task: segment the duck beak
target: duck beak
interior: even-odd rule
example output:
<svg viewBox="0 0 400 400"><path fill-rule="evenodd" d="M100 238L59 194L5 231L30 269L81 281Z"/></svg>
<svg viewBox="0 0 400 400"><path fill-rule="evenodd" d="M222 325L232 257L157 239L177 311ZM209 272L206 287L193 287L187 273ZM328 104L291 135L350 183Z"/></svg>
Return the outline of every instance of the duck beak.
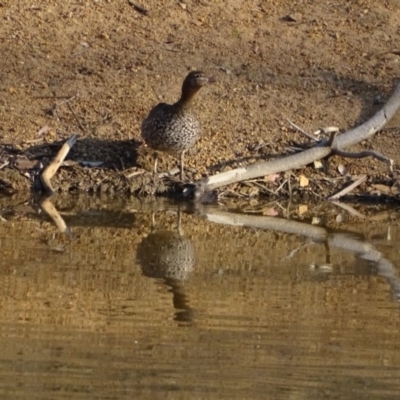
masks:
<svg viewBox="0 0 400 400"><path fill-rule="evenodd" d="M212 76L208 78L208 83L211 84L216 83L216 79Z"/></svg>

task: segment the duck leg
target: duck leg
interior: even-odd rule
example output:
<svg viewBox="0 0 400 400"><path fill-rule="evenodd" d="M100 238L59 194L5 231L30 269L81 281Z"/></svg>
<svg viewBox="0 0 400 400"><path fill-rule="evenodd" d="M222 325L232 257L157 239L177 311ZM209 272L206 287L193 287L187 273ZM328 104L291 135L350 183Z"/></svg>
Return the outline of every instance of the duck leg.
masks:
<svg viewBox="0 0 400 400"><path fill-rule="evenodd" d="M182 151L180 157L180 178L182 182L184 178L184 157L185 151Z"/></svg>
<svg viewBox="0 0 400 400"><path fill-rule="evenodd" d="M153 171L154 175L157 175L158 159L158 152L154 152L154 164Z"/></svg>

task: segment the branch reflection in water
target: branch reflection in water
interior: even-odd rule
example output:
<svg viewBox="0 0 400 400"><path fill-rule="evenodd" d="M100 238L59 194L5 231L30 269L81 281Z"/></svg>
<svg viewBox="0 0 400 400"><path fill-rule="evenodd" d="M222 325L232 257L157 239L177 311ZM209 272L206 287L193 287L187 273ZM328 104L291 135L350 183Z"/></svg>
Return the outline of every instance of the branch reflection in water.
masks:
<svg viewBox="0 0 400 400"><path fill-rule="evenodd" d="M316 243L323 243L326 251L327 263L331 264L330 253L330 248L336 248L354 253L357 257L374 263L378 274L386 279L391 287L398 301L400 301L400 280L397 272L392 262L387 259L371 244L366 241L364 237L351 233L335 232L323 227L314 226L306 223L280 218L242 214L224 211L219 209L211 208L202 210L200 214L208 220L219 224L239 226L264 230L272 230L278 232L284 232L294 234L305 237Z"/></svg>
<svg viewBox="0 0 400 400"><path fill-rule="evenodd" d="M197 215L206 219L211 222L221 224L239 226L261 230L272 230L276 232L284 232L307 238L314 243L323 243L326 253L326 264L331 265L330 248L335 248L354 253L357 257L372 262L376 268L378 275L386 278L396 297L400 302L400 280L397 272L392 262L385 258L372 244L367 242L363 236L352 233L336 232L323 227L311 225L306 223L282 218L234 213L215 207L198 207ZM139 245L137 251L137 259L141 266L144 275L152 278L161 279L169 287L172 294L174 307L178 310L175 315L176 321L192 322L194 314L185 292L185 282L193 271L195 264L195 258L194 247L191 241L183 235L181 227L181 211L178 210L177 231L163 230L156 230L153 213L152 224L152 231ZM45 198L40 204L42 208L52 219L60 231L68 234L70 231L49 198Z"/></svg>

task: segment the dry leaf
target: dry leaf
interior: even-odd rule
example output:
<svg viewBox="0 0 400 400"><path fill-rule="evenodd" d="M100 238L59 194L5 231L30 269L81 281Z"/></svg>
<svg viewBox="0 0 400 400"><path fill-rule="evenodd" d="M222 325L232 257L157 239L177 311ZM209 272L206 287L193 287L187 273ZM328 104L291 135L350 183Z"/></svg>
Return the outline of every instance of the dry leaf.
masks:
<svg viewBox="0 0 400 400"><path fill-rule="evenodd" d="M250 196L255 196L259 195L259 188L257 187L251 187L248 194Z"/></svg>
<svg viewBox="0 0 400 400"><path fill-rule="evenodd" d="M338 167L338 172L343 176L348 174L348 168L346 167L342 164L341 163Z"/></svg>
<svg viewBox="0 0 400 400"><path fill-rule="evenodd" d="M265 181L274 182L279 178L279 174L273 174L266 176L264 179Z"/></svg>
<svg viewBox="0 0 400 400"><path fill-rule="evenodd" d="M323 168L323 164L322 163L320 160L316 160L315 162L314 160L314 167L315 169L319 169Z"/></svg>
<svg viewBox="0 0 400 400"><path fill-rule="evenodd" d="M277 216L278 214L278 213L275 208L271 207L269 208L264 208L262 211L262 215L267 216Z"/></svg>
<svg viewBox="0 0 400 400"><path fill-rule="evenodd" d="M302 215L308 211L308 206L306 205L300 205L298 208L298 214L301 215Z"/></svg>
<svg viewBox="0 0 400 400"><path fill-rule="evenodd" d="M299 181L300 187L305 187L309 185L309 180L306 176L302 175L299 176Z"/></svg>
<svg viewBox="0 0 400 400"><path fill-rule="evenodd" d="M313 217L311 224L314 225L320 225L322 221L321 218L317 217Z"/></svg>

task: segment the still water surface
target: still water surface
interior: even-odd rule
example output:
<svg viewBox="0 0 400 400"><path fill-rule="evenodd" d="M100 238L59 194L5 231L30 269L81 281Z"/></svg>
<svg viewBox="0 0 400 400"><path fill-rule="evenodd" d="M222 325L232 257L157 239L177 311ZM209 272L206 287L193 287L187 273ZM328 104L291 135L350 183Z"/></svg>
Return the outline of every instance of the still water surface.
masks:
<svg viewBox="0 0 400 400"><path fill-rule="evenodd" d="M71 230L71 234L61 233L56 227L57 220L36 209L3 210L0 228L0 306L0 398L6 399L395 399L400 397L400 318L398 272L399 268L398 241L400 230L394 221L369 222L348 219L346 227L331 229L328 222L317 227L306 221L291 221L285 218L235 214L216 207L180 213L175 205L150 206L135 202L121 206L98 203L80 207L55 205L61 218Z"/></svg>

